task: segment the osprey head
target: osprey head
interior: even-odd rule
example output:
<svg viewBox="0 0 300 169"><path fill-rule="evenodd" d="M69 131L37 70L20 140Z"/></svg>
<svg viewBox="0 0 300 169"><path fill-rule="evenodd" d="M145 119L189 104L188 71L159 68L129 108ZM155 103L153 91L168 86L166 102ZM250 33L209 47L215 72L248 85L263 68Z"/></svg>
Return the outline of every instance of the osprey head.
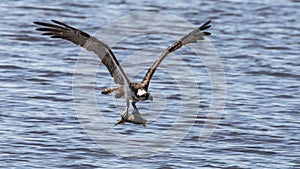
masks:
<svg viewBox="0 0 300 169"><path fill-rule="evenodd" d="M149 100L153 101L153 97L152 97L151 93L147 92L145 89L141 88L139 90L138 88L137 94L137 98L140 100L144 101L145 100Z"/></svg>

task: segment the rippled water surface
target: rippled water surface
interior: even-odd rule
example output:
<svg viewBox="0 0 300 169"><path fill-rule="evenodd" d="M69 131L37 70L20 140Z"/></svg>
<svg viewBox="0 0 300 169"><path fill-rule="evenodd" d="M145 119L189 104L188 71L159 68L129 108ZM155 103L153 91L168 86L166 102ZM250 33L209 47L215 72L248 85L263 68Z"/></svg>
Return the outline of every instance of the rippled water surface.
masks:
<svg viewBox="0 0 300 169"><path fill-rule="evenodd" d="M298 0L272 1L240 1L236 0L176 2L161 1L157 2L143 0L138 2L116 1L107 2L93 1L52 1L47 3L43 1L31 0L1 2L0 53L0 164L1 168L170 168L300 168L300 86L300 28L300 4ZM96 56L87 54L78 47L62 40L55 40L43 37L35 29L34 21L49 21L53 19L62 21L92 34L122 17L145 12L176 16L184 19L197 26L210 19L212 23L210 40L218 54L226 76L226 101L224 111L216 117L208 116L212 105L213 95L212 89L213 83L209 77L209 69L205 64L205 58L199 59L189 48L184 48L167 58L154 76L150 88L155 98L153 103L137 103L148 122L147 127L130 124L113 126L124 106L123 100L116 100L110 96L100 95L100 89L111 85L111 79L104 66L97 67L99 63ZM101 29L97 36L112 46L114 52L131 78L140 79L157 55L181 33L179 37L191 30L192 26L182 27L180 22L172 17L167 20L157 18L135 18L141 24L125 23L119 24L120 29ZM79 67L78 60L82 61L88 70L95 68L98 73L92 75L92 81L78 79L83 73L77 72ZM200 134L209 118L218 126L204 142ZM181 92L189 90L190 76L183 76L191 73L195 78L194 82L198 92L191 96ZM153 34L147 34L127 37L116 42L118 38L125 36L123 31L114 30L126 30L132 33L152 29ZM180 122L174 131L169 129L177 117L184 117L185 121ZM183 139L178 135L177 131L184 132ZM180 115L179 106L183 107L184 113ZM144 25L152 25L151 29Z"/></svg>

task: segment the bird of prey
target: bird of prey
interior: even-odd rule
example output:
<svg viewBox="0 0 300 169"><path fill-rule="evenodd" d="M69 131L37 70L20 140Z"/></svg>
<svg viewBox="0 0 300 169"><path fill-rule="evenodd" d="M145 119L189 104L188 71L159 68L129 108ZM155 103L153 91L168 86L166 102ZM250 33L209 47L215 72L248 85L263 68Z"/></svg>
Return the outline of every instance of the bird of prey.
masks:
<svg viewBox="0 0 300 169"><path fill-rule="evenodd" d="M32 22L40 26L35 30L45 32L41 35L47 35L53 38L59 38L67 40L86 49L86 50L94 52L98 56L102 62L107 68L110 74L113 78L115 83L120 86L116 88L106 88L102 90L101 94L115 94L115 97L118 98L125 96L126 102L126 106L125 111L121 114L121 118L116 124L127 122L138 124L146 125L146 121L140 114L136 104L138 101L153 100L152 94L148 92L149 83L154 73L158 67L168 54L173 52L177 50L183 46L190 43L195 43L200 40L204 40L206 35L207 36L212 34L203 30L210 28L211 21L208 21L198 28L189 33L188 34L172 44L162 52L162 53L148 70L141 82L133 82L129 80L114 54L109 46L103 42L85 32L59 21L51 20L54 23L36 22ZM135 108L131 114L128 113L130 104L130 99L133 108Z"/></svg>

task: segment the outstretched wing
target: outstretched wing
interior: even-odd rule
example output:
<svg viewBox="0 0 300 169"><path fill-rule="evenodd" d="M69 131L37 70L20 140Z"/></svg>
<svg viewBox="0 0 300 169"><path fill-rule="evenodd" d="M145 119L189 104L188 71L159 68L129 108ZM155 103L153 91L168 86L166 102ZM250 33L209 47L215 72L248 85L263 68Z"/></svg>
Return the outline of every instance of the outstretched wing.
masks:
<svg viewBox="0 0 300 169"><path fill-rule="evenodd" d="M208 21L200 27L191 32L182 38L171 45L165 50L163 52L157 59L154 63L148 70L148 71L141 82L144 88L148 89L149 84L152 77L154 73L157 68L161 63L166 56L170 53L175 51L182 47L184 45L191 43L195 43L199 40L204 40L204 37L212 34L208 32L202 32L205 30L211 27L210 26L211 21Z"/></svg>
<svg viewBox="0 0 300 169"><path fill-rule="evenodd" d="M35 24L42 26L42 27L36 29L36 30L44 32L46 32L41 35L47 35L51 37L52 38L59 38L67 40L88 50L89 51L93 51L100 58L103 63L107 68L111 75L114 79L114 82L123 86L125 81L128 85L130 83L129 79L128 79L118 61L109 47L109 46L92 36L80 30L70 26L64 23L54 20L51 21L55 24L50 23L38 22L32 22Z"/></svg>

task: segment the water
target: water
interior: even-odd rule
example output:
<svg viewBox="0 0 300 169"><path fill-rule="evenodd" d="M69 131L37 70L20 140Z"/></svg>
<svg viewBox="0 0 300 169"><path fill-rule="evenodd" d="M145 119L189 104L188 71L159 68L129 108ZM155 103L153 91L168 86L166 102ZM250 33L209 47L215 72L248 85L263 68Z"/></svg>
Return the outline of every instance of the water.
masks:
<svg viewBox="0 0 300 169"><path fill-rule="evenodd" d="M231 0L194 2L185 3L180 1L171 4L165 1L154 2L150 1L128 2L68 1L46 2L30 0L31 1L12 1L2 2L0 10L2 15L1 21L0 74L1 83L0 112L0 168L56 168L60 167L81 168L300 168L300 146L299 142L300 134L299 95L300 63L299 50L300 44L299 1L235 1ZM91 136L82 122L82 116L76 112L77 104L74 100L73 75L81 49L62 40L52 40L41 37L31 21L48 21L52 19L60 20L91 33L123 16L138 12L151 12L175 15L186 19L195 25L199 25L209 19L213 20L211 31L214 35L210 38L221 59L226 76L226 106L217 128L205 142L199 142L199 133L203 127L207 117L211 101L211 85L204 65L186 49L177 52L176 56L184 56L190 68L197 70L199 90L200 102L197 118L185 137L169 150L146 157L126 157L115 154L110 151L118 141L108 136L104 139L112 140L111 148L104 147ZM113 123L117 120L122 109L122 101L115 101L121 108L113 104L112 98L96 92L95 97L98 104L98 111L90 112L96 115L102 115L110 128L132 139L141 137L147 141L152 139L144 136L148 134L154 137L165 132L175 119L177 114L177 106L180 102L178 88L169 72L176 72L173 65L177 58L173 55L163 62L161 69L154 76L150 87L157 99L154 103L139 103L140 111L150 121L146 128L130 124L114 127ZM160 34L160 30L164 30L164 25L172 24L172 19L166 23L160 23L158 18L153 18L153 24L158 23L155 28L156 34L145 36L135 36L124 40L116 44L113 49L117 57L124 60L124 68L130 66L125 58L136 52L141 52L142 56L154 60L153 55L147 55L147 51L160 52L172 42L172 38ZM111 80L103 67L100 67L96 79L96 89L110 85ZM108 31L100 37L111 44L123 33ZM184 34L187 28L177 27L180 23L173 21L174 27L165 33L172 33L173 29ZM133 32L143 28L142 24L137 26L129 24L122 27L130 28ZM91 57L85 63L92 65L98 65ZM136 79L140 79L144 72L136 72ZM132 142L133 147L139 148L140 143ZM103 127L100 123L95 129ZM161 107L167 107L163 113ZM159 103L163 106L152 106ZM82 85L86 90L90 87ZM100 130L96 130L100 134L104 132ZM135 69L126 69L133 72ZM158 92L164 89L162 94Z"/></svg>

